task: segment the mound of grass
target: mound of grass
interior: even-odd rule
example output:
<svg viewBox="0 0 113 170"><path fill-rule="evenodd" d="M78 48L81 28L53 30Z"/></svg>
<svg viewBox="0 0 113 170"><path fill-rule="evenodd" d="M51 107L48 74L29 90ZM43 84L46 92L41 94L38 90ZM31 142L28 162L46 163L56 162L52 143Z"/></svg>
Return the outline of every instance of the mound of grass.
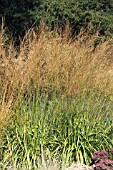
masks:
<svg viewBox="0 0 113 170"><path fill-rule="evenodd" d="M97 150L109 149L113 147L112 122L113 111L112 100L112 53L112 45L111 40L103 42L94 49L94 41L97 36L90 36L81 33L72 43L72 41L67 33L60 36L55 32L44 32L44 30L38 31L30 30L20 44L19 48L15 49L12 42L7 40L2 29L0 36L0 101L0 165L2 169L10 167L14 167L14 169L20 169L20 167L24 167L24 169L37 169L40 165L47 166L47 162L51 163L55 159L62 163L67 165L75 161L87 164L90 163L92 153Z"/></svg>
<svg viewBox="0 0 113 170"><path fill-rule="evenodd" d="M41 98L38 96L33 97L27 96L26 101L25 98L20 100L18 105L15 111L15 116L5 132L1 147L0 146L2 164L7 167L8 165L12 165L17 169L20 165L25 165L28 169L37 168L41 164L43 164L49 160L52 160L55 156L61 163L61 161L66 164L71 163L74 161L81 162L86 164L90 163L91 159L92 153L97 150L108 150L112 147L113 143L112 127L112 102L108 98L98 94L97 92L85 92L80 95L80 94L74 98L66 98L53 97L49 100L48 96L44 96Z"/></svg>

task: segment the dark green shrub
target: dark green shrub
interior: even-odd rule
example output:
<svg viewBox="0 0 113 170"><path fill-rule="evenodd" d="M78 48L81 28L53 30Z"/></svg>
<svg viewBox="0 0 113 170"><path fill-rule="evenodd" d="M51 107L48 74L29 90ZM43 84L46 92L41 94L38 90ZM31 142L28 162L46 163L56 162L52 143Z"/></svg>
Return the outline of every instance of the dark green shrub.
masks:
<svg viewBox="0 0 113 170"><path fill-rule="evenodd" d="M5 17L5 24L13 34L15 36L23 36L24 33L27 28L32 27L39 25L40 21L43 20L52 31L57 24L58 29L59 28L64 28L64 26L67 22L67 20L69 21L72 29L72 33L73 35L77 33L78 34L82 28L88 29L89 30L93 33L99 31L100 36L101 35L109 35L113 33L113 0L104 0L106 1L98 0L94 1L90 0L61 0L52 0L54 1L48 0L33 0L35 1L30 0L24 1L25 0L20 1L16 1L14 0L10 2L9 0L1 0L0 14L0 18Z"/></svg>

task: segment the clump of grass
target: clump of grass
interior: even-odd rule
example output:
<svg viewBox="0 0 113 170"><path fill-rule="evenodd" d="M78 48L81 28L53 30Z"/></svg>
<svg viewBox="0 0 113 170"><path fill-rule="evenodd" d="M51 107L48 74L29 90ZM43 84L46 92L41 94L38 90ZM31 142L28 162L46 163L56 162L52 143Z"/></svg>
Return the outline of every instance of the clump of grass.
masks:
<svg viewBox="0 0 113 170"><path fill-rule="evenodd" d="M90 163L92 153L97 150L107 150L112 147L113 143L112 130L112 114L111 116L112 108L112 103L106 98L97 93L91 92L89 94L87 93L82 94L70 100L70 98L62 98L54 97L50 100L45 95L43 99L36 98L32 98L29 96L25 101L25 98L20 100L19 104L15 111L16 113L16 117L14 117L12 122L8 127L5 133L4 139L1 146L1 160L4 167L11 165L15 166L15 168L20 166L20 162L22 166L23 165L28 166L28 169L37 168L41 164L45 165L47 160L51 160L55 157L58 158L59 162L65 163L67 165L75 161L87 164Z"/></svg>
<svg viewBox="0 0 113 170"><path fill-rule="evenodd" d="M44 161L52 159L55 155L61 161L67 164L74 161L78 161L86 163L90 162L91 155L92 151L99 149L107 149L111 146L113 141L112 136L112 103L107 95L112 94L112 51L112 45L111 40L102 43L94 49L93 43L97 36L90 36L81 33L73 42L66 32L60 36L55 32L50 32L43 29L40 31L29 30L21 42L17 50L11 41L5 41L6 37L4 33L4 29L2 29L0 35L0 99L0 133L2 132L0 153L1 157L0 159L2 168L11 167L19 168L21 165L25 165L26 169L35 169ZM104 96L100 95L103 91L106 92ZM8 130L3 131L4 127Z"/></svg>
<svg viewBox="0 0 113 170"><path fill-rule="evenodd" d="M4 31L1 32L0 50L1 52L1 66L0 70L1 76L1 98L4 93L7 83L7 90L6 97L9 101L10 96L16 96L27 89L34 84L37 90L41 88L49 88L58 91L67 95L72 95L78 93L82 89L91 87L95 87L104 91L111 93L112 85L112 44L109 40L101 44L94 50L93 43L97 35L92 36L84 33L79 35L73 43L70 37L69 39L67 31L61 36L56 33L47 31L45 33L43 29L40 31L29 30L26 34L24 38L21 42L18 50L14 48L13 42L6 43L4 39ZM111 86L107 86L109 82Z"/></svg>

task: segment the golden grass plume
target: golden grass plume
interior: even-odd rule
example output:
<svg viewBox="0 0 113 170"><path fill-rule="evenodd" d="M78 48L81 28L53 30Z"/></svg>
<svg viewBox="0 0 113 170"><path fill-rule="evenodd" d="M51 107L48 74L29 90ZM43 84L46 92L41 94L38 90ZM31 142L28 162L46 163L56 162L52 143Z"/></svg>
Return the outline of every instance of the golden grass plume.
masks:
<svg viewBox="0 0 113 170"><path fill-rule="evenodd" d="M70 37L69 29L66 29L63 34L60 35L56 32L51 32L47 30L42 29L41 31L32 29L28 31L23 39L20 43L20 45L17 50L14 46L13 41L6 41L7 36L3 27L0 33L0 106L1 104L0 114L5 116L1 116L6 120L5 112L13 105L18 101L18 97L26 90L34 86L37 90L41 88L50 88L54 90L57 90L64 94L69 95L74 95L82 89L82 90L90 88L96 88L109 94L112 94L113 86L113 46L112 39L104 42L94 48L94 42L98 35L93 35L93 36L83 33L82 33L72 41ZM4 112L4 108L7 108Z"/></svg>

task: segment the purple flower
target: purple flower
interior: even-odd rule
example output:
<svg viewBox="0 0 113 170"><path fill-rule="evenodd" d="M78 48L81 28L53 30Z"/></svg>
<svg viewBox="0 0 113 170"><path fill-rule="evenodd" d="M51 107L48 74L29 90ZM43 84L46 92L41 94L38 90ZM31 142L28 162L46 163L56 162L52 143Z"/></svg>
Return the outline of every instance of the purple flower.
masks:
<svg viewBox="0 0 113 170"><path fill-rule="evenodd" d="M92 159L95 161L99 159L100 159L100 152L98 151L96 151L93 155Z"/></svg>
<svg viewBox="0 0 113 170"><path fill-rule="evenodd" d="M100 169L104 170L107 169L107 166L103 163L97 163L95 167L95 170L102 170Z"/></svg>
<svg viewBox="0 0 113 170"><path fill-rule="evenodd" d="M113 170L113 160L108 159L108 153L107 152L103 150L103 151L100 152L98 151L94 153L92 158L94 167L94 170ZM110 148L110 153L113 154L113 147L111 150Z"/></svg>
<svg viewBox="0 0 113 170"><path fill-rule="evenodd" d="M113 165L113 161L109 159L105 159L104 162L104 164L109 165Z"/></svg>
<svg viewBox="0 0 113 170"><path fill-rule="evenodd" d="M113 161L109 159L101 159L99 162L99 163L107 165L113 165Z"/></svg>
<svg viewBox="0 0 113 170"><path fill-rule="evenodd" d="M106 151L101 151L100 154L100 158L103 159L107 159L108 157L108 155Z"/></svg>
<svg viewBox="0 0 113 170"><path fill-rule="evenodd" d="M113 154L113 148L111 148L110 151L111 154Z"/></svg>
<svg viewBox="0 0 113 170"><path fill-rule="evenodd" d="M108 157L108 155L106 151L102 151L100 152L98 151L94 153L92 159L95 161L101 159L107 159Z"/></svg>

